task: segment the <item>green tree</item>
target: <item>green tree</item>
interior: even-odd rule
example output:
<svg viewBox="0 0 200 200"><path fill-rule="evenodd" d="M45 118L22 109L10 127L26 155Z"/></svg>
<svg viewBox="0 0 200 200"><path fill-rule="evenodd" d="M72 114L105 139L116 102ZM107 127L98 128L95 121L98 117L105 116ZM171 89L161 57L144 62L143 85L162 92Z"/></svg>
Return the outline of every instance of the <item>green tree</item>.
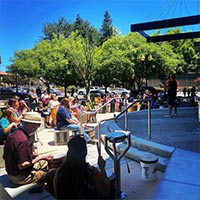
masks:
<svg viewBox="0 0 200 200"><path fill-rule="evenodd" d="M82 36L78 35L78 32L72 32L71 34L66 41L67 45L66 52L68 56L70 62L77 74L78 74L79 80L82 80L82 84L86 87L86 91L89 100L89 89L91 85L93 78L95 70L94 59L94 55L96 51L97 47L93 44L91 44L87 38L83 38Z"/></svg>
<svg viewBox="0 0 200 200"><path fill-rule="evenodd" d="M63 34L66 39L73 30L73 25L66 21L67 20L63 17L61 17L58 21L58 22L45 23L43 26L42 33L43 31L44 37L41 38L43 39L52 40L55 36L56 35L58 39L60 35Z"/></svg>
<svg viewBox="0 0 200 200"><path fill-rule="evenodd" d="M110 86L111 84L115 84L124 86L132 77L134 73L133 67L134 63L128 58L128 55L130 51L130 45L128 45L128 46L124 44L124 36L114 36L105 42L104 42L102 46L100 47L95 55L95 61L98 68L96 72L96 79L98 79L100 84L104 85L106 87Z"/></svg>
<svg viewBox="0 0 200 200"><path fill-rule="evenodd" d="M114 30L115 30L112 25L112 20L108 11L105 11L104 17L100 32L101 32L101 37L100 39L102 45L103 43L114 35Z"/></svg>
<svg viewBox="0 0 200 200"><path fill-rule="evenodd" d="M66 94L66 90L67 86L74 84L76 84L76 73L74 69L73 69L69 59L69 54L66 49L67 49L68 45L68 40L69 36L66 40L63 34L58 39L56 35L52 40L53 41L45 40L44 40L36 45L34 50L39 64L42 72L41 73L43 78L48 84L53 83L57 85L60 85L65 87L65 96Z"/></svg>
<svg viewBox="0 0 200 200"><path fill-rule="evenodd" d="M74 23L73 24L73 32L78 31L78 34L82 36L82 37L86 39L92 44L99 45L100 41L100 32L95 28L91 25L90 24L88 21L84 21L80 16L79 14L78 14Z"/></svg>
<svg viewBox="0 0 200 200"><path fill-rule="evenodd" d="M173 52L180 56L181 59L184 59L184 63L182 63L181 70L177 71L177 72L182 73L194 72L198 73L199 70L200 72L199 67L200 62L199 60L200 50L199 48L195 48L194 43L195 41L199 41L199 39L184 39L179 40L173 40L165 43L172 45ZM177 34L182 33L182 32L180 28L175 28L177 29L168 29L168 30L166 34ZM158 31L155 35L160 34Z"/></svg>
<svg viewBox="0 0 200 200"><path fill-rule="evenodd" d="M25 75L29 77L37 77L37 75L41 73L40 66L39 67L38 62L35 56L35 51L34 53L33 49L29 49L31 50L24 50L16 52L15 51L14 58L13 57L12 62L15 63L11 65L9 69L13 72Z"/></svg>
<svg viewBox="0 0 200 200"><path fill-rule="evenodd" d="M51 40L56 37L59 38L59 36L64 35L64 38L67 38L73 32L78 31L78 34L82 36L83 38L87 38L90 43L94 43L98 45L100 42L100 33L97 29L90 25L91 24L87 21L85 21L80 17L79 13L76 18L74 23L70 23L63 17L58 20L58 22L45 23L42 30L44 37L41 38L47 40L45 39Z"/></svg>

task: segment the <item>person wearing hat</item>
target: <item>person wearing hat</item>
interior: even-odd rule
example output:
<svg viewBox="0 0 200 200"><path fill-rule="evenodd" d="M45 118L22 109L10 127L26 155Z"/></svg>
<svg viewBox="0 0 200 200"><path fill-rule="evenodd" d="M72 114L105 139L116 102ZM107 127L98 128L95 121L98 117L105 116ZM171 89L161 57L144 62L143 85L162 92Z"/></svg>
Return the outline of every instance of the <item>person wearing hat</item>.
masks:
<svg viewBox="0 0 200 200"><path fill-rule="evenodd" d="M36 112L29 112L24 115L22 121L22 127L9 134L5 141L3 157L5 161L5 168L8 175L9 180L14 183L19 185L28 184L34 182L44 183L47 181L46 178L49 172L48 169L48 161L54 158L50 155L44 155L38 156L33 150L33 143L30 139L34 134L34 132L38 129L41 124L41 116Z"/></svg>

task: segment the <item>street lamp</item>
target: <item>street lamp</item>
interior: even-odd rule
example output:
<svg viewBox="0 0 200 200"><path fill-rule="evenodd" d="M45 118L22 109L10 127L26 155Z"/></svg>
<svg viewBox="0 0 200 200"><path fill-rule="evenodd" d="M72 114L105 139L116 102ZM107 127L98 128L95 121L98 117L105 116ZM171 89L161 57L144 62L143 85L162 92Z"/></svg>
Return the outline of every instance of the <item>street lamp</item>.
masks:
<svg viewBox="0 0 200 200"><path fill-rule="evenodd" d="M151 55L152 54L142 54L140 58L142 62L142 66L144 70L145 68L145 86L147 89L148 84L147 83L147 62L152 60L153 59Z"/></svg>

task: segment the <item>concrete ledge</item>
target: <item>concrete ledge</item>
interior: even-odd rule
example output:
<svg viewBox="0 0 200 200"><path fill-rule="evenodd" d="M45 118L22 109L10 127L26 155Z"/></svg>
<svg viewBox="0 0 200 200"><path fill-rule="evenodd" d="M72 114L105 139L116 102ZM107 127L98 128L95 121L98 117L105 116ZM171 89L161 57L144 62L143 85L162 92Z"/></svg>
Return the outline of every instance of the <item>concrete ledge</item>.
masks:
<svg viewBox="0 0 200 200"><path fill-rule="evenodd" d="M133 146L136 146L144 150L154 153L156 152L158 154L165 157L170 158L175 149L174 147L169 146L161 144L144 139L134 136L131 136L131 142Z"/></svg>
<svg viewBox="0 0 200 200"><path fill-rule="evenodd" d="M155 200L161 200L182 199L199 199L200 191L200 172L199 168L200 164L200 153L179 149L176 149L173 154L169 162L166 170L163 176L159 187L155 197Z"/></svg>
<svg viewBox="0 0 200 200"><path fill-rule="evenodd" d="M145 155L149 155L154 156L158 158L157 166L158 170L164 172L169 161L169 159L156 154L145 151L138 148L136 148L132 146L131 146L125 155L127 157L138 162L140 162L140 159ZM117 150L120 152L124 149L125 144L121 144L119 145Z"/></svg>
<svg viewBox="0 0 200 200"><path fill-rule="evenodd" d="M17 185L10 182L6 174L0 176L0 186L1 188L0 199L8 199L23 200L21 199L31 200L35 199L39 200L46 199L51 200L55 200L55 198L49 193L45 190L42 191L38 193L29 193L29 190L37 186L37 183L32 183L24 185Z"/></svg>
<svg viewBox="0 0 200 200"><path fill-rule="evenodd" d="M147 140L131 135L131 146L125 156L139 162L141 157L147 154L157 156L159 160L158 161L158 169L161 171L165 171L166 167L173 152L175 148L165 145L164 145L154 142ZM113 120L109 121L107 121L102 124L101 128L101 132L102 140L104 141L105 136L110 132L119 130L120 131L125 131L119 127L117 123ZM125 144L123 142L117 144L117 150L118 152L122 152L124 148Z"/></svg>

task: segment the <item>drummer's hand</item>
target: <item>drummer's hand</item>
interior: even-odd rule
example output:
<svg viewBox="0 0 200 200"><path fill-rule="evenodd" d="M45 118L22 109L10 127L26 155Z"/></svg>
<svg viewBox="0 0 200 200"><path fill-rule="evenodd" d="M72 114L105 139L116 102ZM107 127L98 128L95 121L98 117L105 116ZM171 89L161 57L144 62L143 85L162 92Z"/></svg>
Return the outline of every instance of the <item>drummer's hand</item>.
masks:
<svg viewBox="0 0 200 200"><path fill-rule="evenodd" d="M98 164L100 169L104 169L105 167L106 162L103 158L102 156L99 156L98 160Z"/></svg>
<svg viewBox="0 0 200 200"><path fill-rule="evenodd" d="M49 154L47 155L43 155L39 158L41 159L48 160L52 160L53 158L53 156Z"/></svg>
<svg viewBox="0 0 200 200"><path fill-rule="evenodd" d="M16 128L17 128L19 123L13 122L12 121L11 125Z"/></svg>
<svg viewBox="0 0 200 200"><path fill-rule="evenodd" d="M38 153L37 152L33 152L33 156L35 159L38 155Z"/></svg>

